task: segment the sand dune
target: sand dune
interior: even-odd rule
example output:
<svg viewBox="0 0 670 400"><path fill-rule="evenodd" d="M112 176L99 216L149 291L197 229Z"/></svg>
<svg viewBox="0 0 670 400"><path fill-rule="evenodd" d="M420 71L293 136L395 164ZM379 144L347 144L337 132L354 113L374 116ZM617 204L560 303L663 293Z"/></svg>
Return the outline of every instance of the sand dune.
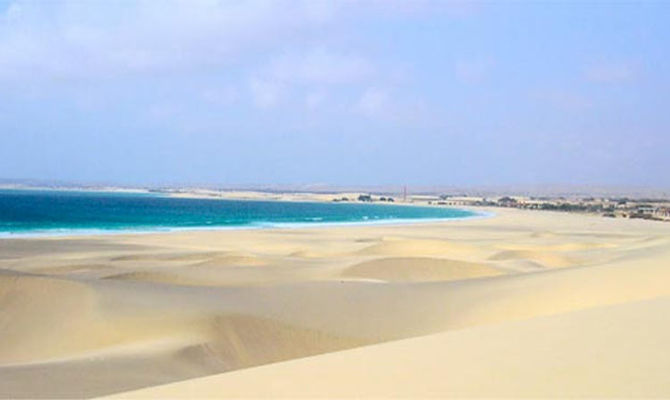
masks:
<svg viewBox="0 0 670 400"><path fill-rule="evenodd" d="M670 390L667 374L670 362L666 352L657 350L670 347L670 327L665 316L670 309L670 297L656 300L597 308L535 319L484 326L399 341L244 370L121 394L117 398L268 398L314 398L326 395L337 398L426 398L430 397L539 398L610 397L665 398Z"/></svg>
<svg viewBox="0 0 670 400"><path fill-rule="evenodd" d="M120 396L189 397L189 393L206 396L421 396L589 396L670 395L661 372L669 369L663 356L669 324L661 316L670 311L670 225L644 221L616 220L569 214L504 210L494 218L411 225L195 232L77 238L0 240L0 397L92 397L148 388ZM242 369L283 361L287 362L246 370ZM639 380L626 386L626 377ZM208 375L215 376L171 384Z"/></svg>
<svg viewBox="0 0 670 400"><path fill-rule="evenodd" d="M93 310L96 302L96 293L84 284L67 280L56 279L2 270L0 274L0 297L2 305L0 316L0 328L2 332L2 346L0 346L0 365L15 364L68 355L72 352L94 346L94 342L105 342L104 330L100 325L102 321L96 320Z"/></svg>
<svg viewBox="0 0 670 400"><path fill-rule="evenodd" d="M208 258L207 260L203 261L198 264L200 266L228 266L232 265L237 266L256 266L267 265L268 261L256 256L244 254L228 254L221 256Z"/></svg>
<svg viewBox="0 0 670 400"><path fill-rule="evenodd" d="M423 257L394 257L366 261L347 268L342 274L343 277L356 278L363 278L399 282L443 281L458 280L488 276L501 275L501 271L481 263L475 263L457 260Z"/></svg>
<svg viewBox="0 0 670 400"><path fill-rule="evenodd" d="M180 267L169 267L146 269L139 271L125 272L107 276L103 279L126 280L159 283L186 286L217 286L221 287L230 286L263 285L297 282L317 277L319 272L304 271L300 268L268 267L263 269L246 266L213 266L209 263L205 265L200 264L196 266Z"/></svg>
<svg viewBox="0 0 670 400"><path fill-rule="evenodd" d="M417 239L411 238L407 239L399 238L386 238L379 243L374 244L357 252L357 254L368 255L406 256L412 254L420 254L428 256L446 256L455 256L472 253L474 249L471 245L457 243L445 240L425 239Z"/></svg>
<svg viewBox="0 0 670 400"><path fill-rule="evenodd" d="M493 260L528 260L534 262L540 266L547 267L559 267L576 266L581 262L574 257L549 251L516 250L510 250L508 251L503 251L495 254L488 259Z"/></svg>

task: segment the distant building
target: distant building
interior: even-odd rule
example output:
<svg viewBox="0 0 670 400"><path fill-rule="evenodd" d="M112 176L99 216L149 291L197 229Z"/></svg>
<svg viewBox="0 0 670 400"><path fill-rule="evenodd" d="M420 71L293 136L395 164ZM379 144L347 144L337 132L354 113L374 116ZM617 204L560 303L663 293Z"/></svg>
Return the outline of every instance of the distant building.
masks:
<svg viewBox="0 0 670 400"><path fill-rule="evenodd" d="M645 205L643 206L638 206L636 210L637 213L645 215L653 215L656 211L656 207Z"/></svg>
<svg viewBox="0 0 670 400"><path fill-rule="evenodd" d="M518 203L516 199L506 196L499 199L498 200L498 205L505 207L516 207Z"/></svg>

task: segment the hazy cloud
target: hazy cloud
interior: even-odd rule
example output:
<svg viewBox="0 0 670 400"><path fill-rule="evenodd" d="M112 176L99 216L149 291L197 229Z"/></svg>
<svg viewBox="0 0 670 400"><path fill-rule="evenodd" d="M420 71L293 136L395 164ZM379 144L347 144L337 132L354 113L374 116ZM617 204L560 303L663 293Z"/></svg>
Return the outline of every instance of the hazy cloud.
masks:
<svg viewBox="0 0 670 400"><path fill-rule="evenodd" d="M305 98L305 104L308 109L315 109L322 105L325 100L326 96L325 92L320 91L316 91L318 92L312 92L307 94Z"/></svg>
<svg viewBox="0 0 670 400"><path fill-rule="evenodd" d="M319 106L325 98L324 89L329 88L333 90L369 85L374 76L375 67L365 58L351 54L345 54L320 47L302 52L283 53L279 56L273 57L265 66L258 69L251 79L251 88L256 105L265 108L276 105L282 96L289 98L303 97L307 108L313 109Z"/></svg>
<svg viewBox="0 0 670 400"><path fill-rule="evenodd" d="M0 15L0 79L35 78L56 79L84 79L107 78L131 74L147 74L228 66L239 63L241 55L278 48L298 36L311 38L310 32L320 31L343 16L363 16L384 10L392 15L405 15L419 10L442 9L441 2L423 1L409 3L400 1L368 2L349 2L266 0L233 1L187 0L101 2L74 0L35 2L28 0L13 0ZM361 57L343 52L332 52L317 48L303 54L299 52L275 59L271 68L279 79L312 80L334 83L356 79L373 71L370 63ZM449 2L449 10L464 7L460 2Z"/></svg>
<svg viewBox="0 0 670 400"><path fill-rule="evenodd" d="M344 84L356 82L370 76L374 70L371 63L363 57L329 51L323 48L317 48L302 54L285 54L273 60L264 73L276 80L294 83L309 84L315 83L322 84Z"/></svg>
<svg viewBox="0 0 670 400"><path fill-rule="evenodd" d="M467 83L479 83L486 79L493 65L492 61L488 59L478 59L474 60L460 60L455 63L454 69L457 76L463 81Z"/></svg>
<svg viewBox="0 0 670 400"><path fill-rule="evenodd" d="M540 101L553 107L565 111L578 111L587 109L593 107L593 102L587 97L579 92L563 89L545 89L543 90L535 91L529 96L535 101Z"/></svg>
<svg viewBox="0 0 670 400"><path fill-rule="evenodd" d="M273 107L277 105L284 88L281 83L255 78L250 81L249 85L253 101L257 107L265 109Z"/></svg>
<svg viewBox="0 0 670 400"><path fill-rule="evenodd" d="M369 88L362 93L355 107L356 111L368 117L379 117L384 115L390 106L390 97L387 91L379 88Z"/></svg>
<svg viewBox="0 0 670 400"><path fill-rule="evenodd" d="M202 93L202 98L207 102L221 106L228 106L234 103L238 100L238 92L235 88L231 87L224 87L222 88L213 88L205 89Z"/></svg>
<svg viewBox="0 0 670 400"><path fill-rule="evenodd" d="M52 3L39 4L28 1L15 1L7 8L0 23L0 79L21 77L67 79L110 77L132 73L151 73L183 69L204 68L236 62L236 55L280 43L284 37L324 24L332 16L330 7L316 6L316 2L254 1L242 2L222 1L185 1L173 0L161 1L111 2L107 3L70 0Z"/></svg>
<svg viewBox="0 0 670 400"><path fill-rule="evenodd" d="M585 75L588 80L595 82L611 83L612 82L621 82L631 80L635 74L635 68L629 63L599 63L587 67L585 71Z"/></svg>
<svg viewBox="0 0 670 400"><path fill-rule="evenodd" d="M650 3L646 8L624 3L616 7L593 7L559 3L541 6L442 0L377 0L355 1L289 0L133 0L111 1L65 0L0 0L0 170L14 175L68 179L91 177L144 181L174 177L217 180L223 174L243 182L315 179L351 183L366 179L397 179L432 182L443 180L512 179L527 173L530 164L537 179L602 179L652 182L666 177L658 172L668 169L667 69L668 3ZM599 143L611 143L606 152L636 161L635 168L598 156ZM591 170L574 160L570 151L555 151L578 142L583 160L591 160ZM397 155L410 153L414 163L397 164ZM441 164L448 173L436 173L433 166ZM288 166L284 172L276 168L278 159ZM342 159L352 160L350 165L331 161ZM100 170L91 172L92 158ZM382 142L385 152L376 152Z"/></svg>

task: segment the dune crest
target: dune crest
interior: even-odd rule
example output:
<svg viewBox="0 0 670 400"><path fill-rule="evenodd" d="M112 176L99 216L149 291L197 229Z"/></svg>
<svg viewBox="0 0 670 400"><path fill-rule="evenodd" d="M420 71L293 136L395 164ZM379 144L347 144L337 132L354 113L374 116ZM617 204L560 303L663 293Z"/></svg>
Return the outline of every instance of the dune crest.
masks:
<svg viewBox="0 0 670 400"><path fill-rule="evenodd" d="M342 274L343 277L352 278L362 278L398 282L417 282L458 280L481 277L500 275L502 272L483 263L476 263L450 259L423 257L393 257L366 261L347 268Z"/></svg>

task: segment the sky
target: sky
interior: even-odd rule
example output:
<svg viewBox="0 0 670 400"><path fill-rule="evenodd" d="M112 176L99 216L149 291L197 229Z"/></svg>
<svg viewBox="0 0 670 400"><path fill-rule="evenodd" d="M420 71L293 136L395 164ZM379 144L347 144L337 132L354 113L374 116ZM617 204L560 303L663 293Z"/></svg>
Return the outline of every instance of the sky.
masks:
<svg viewBox="0 0 670 400"><path fill-rule="evenodd" d="M0 177L123 184L191 184L462 185L562 184L670 187L670 2L533 2L397 1L239 1L235 0L67 1L0 0Z"/></svg>

